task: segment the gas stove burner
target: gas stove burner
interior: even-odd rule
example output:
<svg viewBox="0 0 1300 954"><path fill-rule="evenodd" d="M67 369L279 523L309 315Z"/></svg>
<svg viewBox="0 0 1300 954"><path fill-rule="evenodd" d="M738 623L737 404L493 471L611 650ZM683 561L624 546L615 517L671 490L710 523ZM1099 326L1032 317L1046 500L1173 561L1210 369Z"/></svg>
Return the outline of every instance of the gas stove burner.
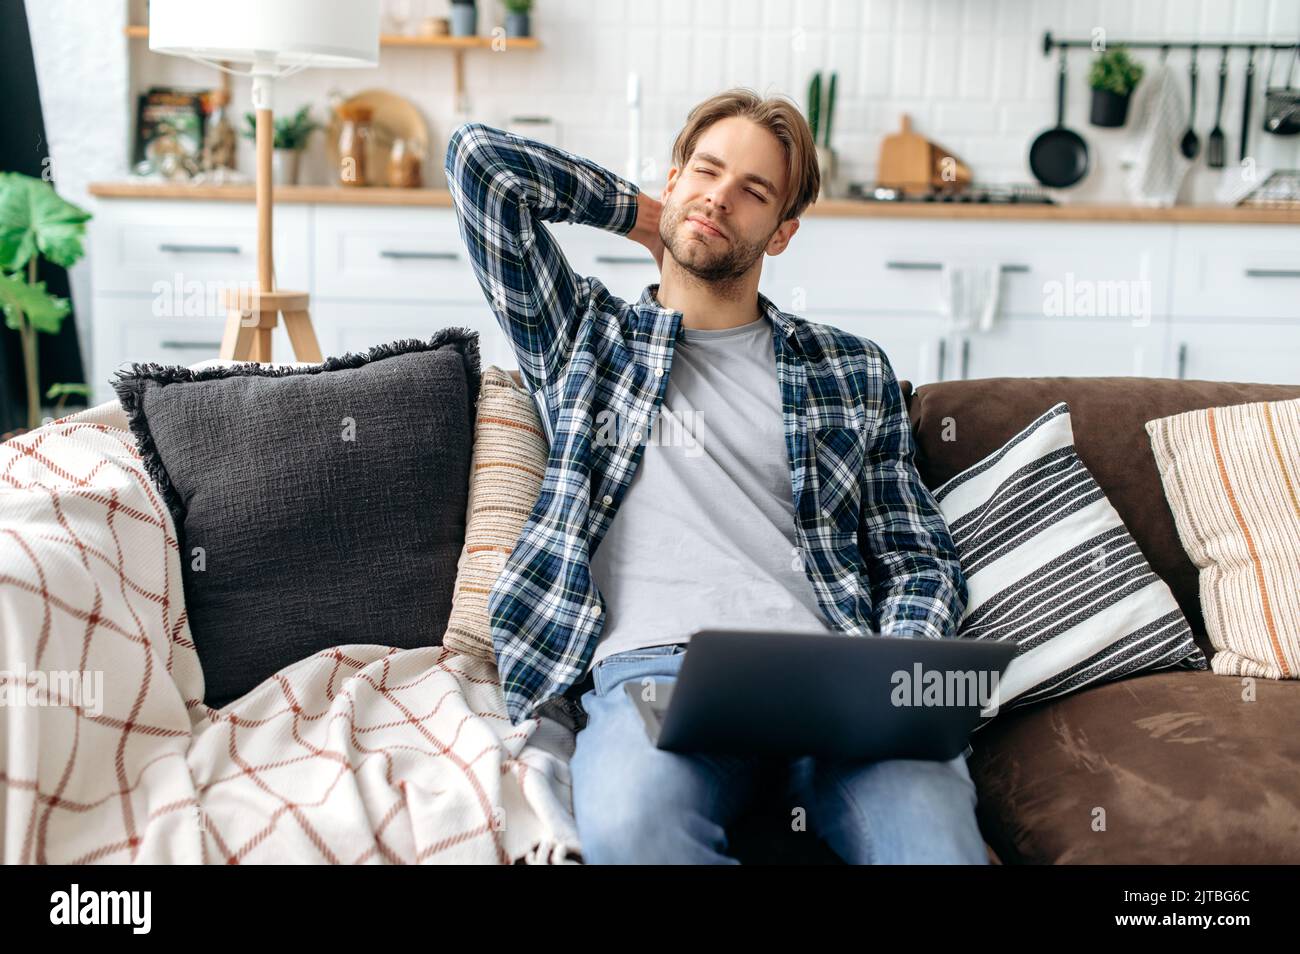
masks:
<svg viewBox="0 0 1300 954"><path fill-rule="evenodd" d="M911 190L866 185L862 183L850 183L848 190L850 198L871 202L937 203L962 204L1055 204L1054 200L1040 187L1032 185L1008 184L974 184L962 190L936 187Z"/></svg>

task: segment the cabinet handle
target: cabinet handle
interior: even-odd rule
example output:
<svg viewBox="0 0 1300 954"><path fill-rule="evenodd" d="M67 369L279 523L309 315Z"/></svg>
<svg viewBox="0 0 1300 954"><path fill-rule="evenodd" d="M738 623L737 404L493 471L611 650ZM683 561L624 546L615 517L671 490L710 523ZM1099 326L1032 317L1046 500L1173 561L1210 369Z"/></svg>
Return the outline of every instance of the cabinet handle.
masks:
<svg viewBox="0 0 1300 954"><path fill-rule="evenodd" d="M655 264L654 259L641 256L631 256L621 255L601 254L596 256L596 261L603 264L624 265L638 265Z"/></svg>
<svg viewBox="0 0 1300 954"><path fill-rule="evenodd" d="M1300 278L1300 270L1294 269L1278 269L1246 268L1245 275L1252 278Z"/></svg>
<svg viewBox="0 0 1300 954"><path fill-rule="evenodd" d="M229 254L236 255L240 254L241 248L236 245L218 245L171 243L160 243L159 248L160 252L185 253Z"/></svg>
<svg viewBox="0 0 1300 954"><path fill-rule="evenodd" d="M943 269L942 262L904 261L892 260L885 263L886 269L899 270L925 270L930 271ZM1029 273L1029 266L1022 264L1002 264L999 269L1004 273Z"/></svg>
<svg viewBox="0 0 1300 954"><path fill-rule="evenodd" d="M960 379L965 380L967 376L969 362L970 338L963 338L961 353Z"/></svg>
<svg viewBox="0 0 1300 954"><path fill-rule="evenodd" d="M379 254L383 258L398 260L455 260L459 258L458 252L450 251L427 251L405 250L381 250Z"/></svg>
<svg viewBox="0 0 1300 954"><path fill-rule="evenodd" d="M1186 342L1180 342L1177 354L1177 379L1185 379L1188 347Z"/></svg>
<svg viewBox="0 0 1300 954"><path fill-rule="evenodd" d="M220 347L220 342L212 341L192 341L174 340L168 339L159 342L161 348L172 350L195 350L199 349L208 350L218 350Z"/></svg>
<svg viewBox="0 0 1300 954"><path fill-rule="evenodd" d="M946 361L946 339L942 338L939 341L938 364L938 370L937 381L944 381L944 373Z"/></svg>

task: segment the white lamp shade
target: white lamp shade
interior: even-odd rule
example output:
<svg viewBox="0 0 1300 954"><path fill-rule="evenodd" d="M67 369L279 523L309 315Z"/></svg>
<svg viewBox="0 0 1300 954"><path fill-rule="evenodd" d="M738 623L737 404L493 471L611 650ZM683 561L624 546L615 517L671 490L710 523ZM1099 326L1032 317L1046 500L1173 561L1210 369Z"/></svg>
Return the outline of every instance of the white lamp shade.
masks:
<svg viewBox="0 0 1300 954"><path fill-rule="evenodd" d="M149 16L149 47L154 52L283 68L310 66L332 68L374 67L378 64L379 46L380 0L222 0L213 3L202 0L151 0Z"/></svg>

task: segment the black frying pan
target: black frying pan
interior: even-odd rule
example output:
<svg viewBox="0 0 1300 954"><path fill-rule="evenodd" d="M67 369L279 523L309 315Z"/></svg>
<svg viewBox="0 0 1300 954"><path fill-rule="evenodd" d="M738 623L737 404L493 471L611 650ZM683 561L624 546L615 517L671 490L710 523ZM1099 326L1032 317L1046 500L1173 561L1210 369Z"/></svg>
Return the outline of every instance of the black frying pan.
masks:
<svg viewBox="0 0 1300 954"><path fill-rule="evenodd" d="M1066 80L1067 76L1066 47L1060 47L1060 63L1058 83L1058 118L1056 126L1040 133L1031 144L1029 155L1030 168L1035 177L1045 186L1061 188L1074 185L1088 173L1090 160L1088 146L1081 136L1064 126Z"/></svg>

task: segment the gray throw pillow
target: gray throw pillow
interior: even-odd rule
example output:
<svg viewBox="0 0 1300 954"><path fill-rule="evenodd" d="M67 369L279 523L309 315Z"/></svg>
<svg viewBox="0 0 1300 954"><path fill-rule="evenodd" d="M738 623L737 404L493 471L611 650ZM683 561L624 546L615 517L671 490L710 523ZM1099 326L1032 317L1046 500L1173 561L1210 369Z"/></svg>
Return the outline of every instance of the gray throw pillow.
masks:
<svg viewBox="0 0 1300 954"><path fill-rule="evenodd" d="M205 678L205 703L221 708L284 667L335 645L368 643L404 648L439 645L449 618L458 558L463 544L475 407L480 383L477 334L453 327L426 341L405 340L303 367L269 367L255 363L198 369L142 363L120 372L114 383L147 468L170 510L177 529L189 621Z"/></svg>

